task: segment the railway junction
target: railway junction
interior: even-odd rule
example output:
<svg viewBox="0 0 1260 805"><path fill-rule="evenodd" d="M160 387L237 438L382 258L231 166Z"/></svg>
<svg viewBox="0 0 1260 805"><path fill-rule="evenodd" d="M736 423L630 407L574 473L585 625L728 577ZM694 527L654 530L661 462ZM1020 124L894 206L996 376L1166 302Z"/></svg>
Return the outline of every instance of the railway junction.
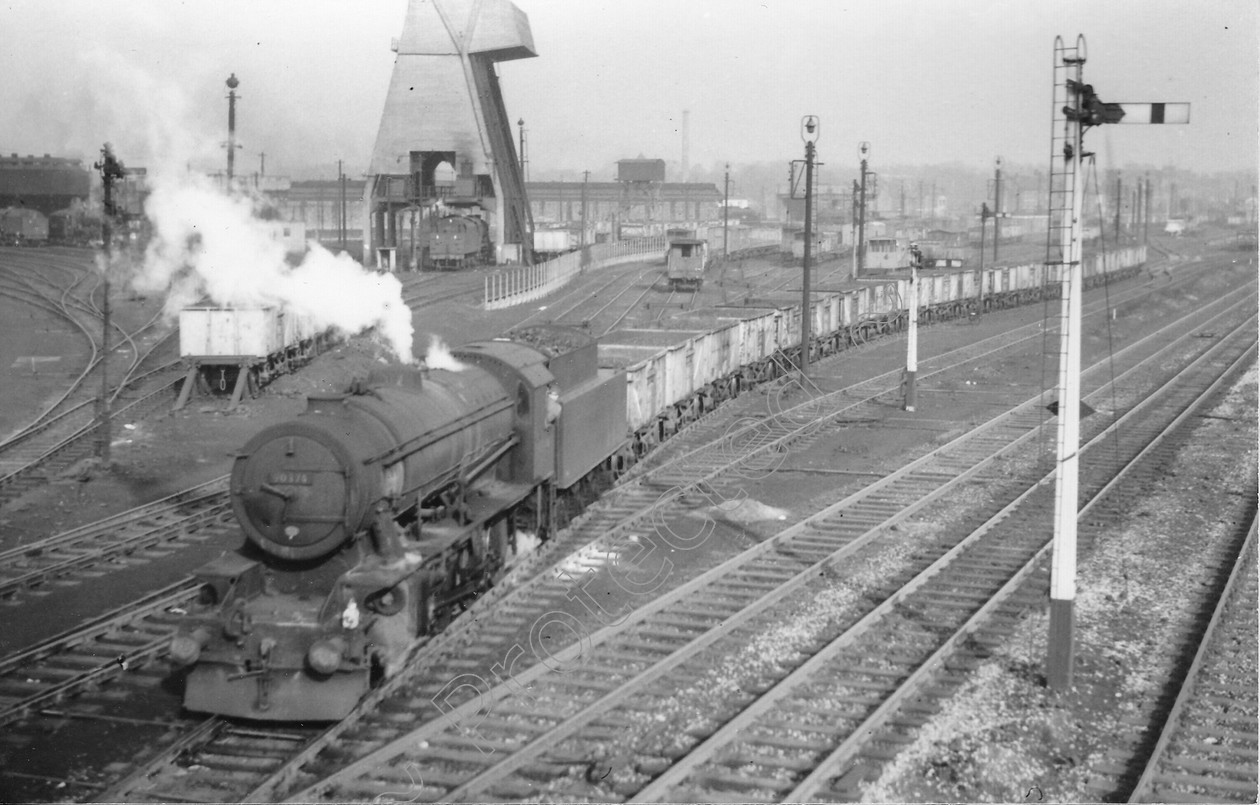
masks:
<svg viewBox="0 0 1260 805"><path fill-rule="evenodd" d="M1230 566L1254 510L1254 294L1254 266L1206 243L1087 298L1086 400L1092 409L1082 441L1101 464L1083 499L1081 678L1068 696L1050 696L1039 681L1044 647L1045 515L1045 442L1038 394L1042 326L1037 304L936 324L924 354L917 412L901 411L898 367L906 337L898 331L820 362L807 389L788 377L751 390L667 440L534 555L416 654L413 673L377 693L336 727L253 728L181 714L165 657L173 612L189 597L188 572L241 539L222 501L231 452L263 424L300 411L304 394L330 389L384 357L380 345L353 338L232 412L211 398L175 413L162 406L118 432L114 473L60 472L5 504L6 608L47 616L5 619L6 717L5 786L19 797L236 800L254 796L347 799L755 798L928 799L1015 795L1000 775L1018 771L1067 799L1104 798L1137 783L1133 763L1152 744L1151 724L1165 717L1179 662L1155 646L1192 643L1221 583L1195 558L1224 550L1213 566ZM472 330L537 323L540 312L598 331L655 316L669 294L659 260L607 271L526 310L478 313L474 283L455 275L417 279L442 309L416 301L415 322L454 344ZM1158 414L1159 384L1199 386L1175 374L1200 358L1241 363L1197 409L1179 398ZM774 273L752 260L684 305L773 292ZM1222 721L1201 736L1183 777L1237 763L1201 754L1239 740ZM1158 421L1173 430L1143 461L1136 434ZM542 639L574 644L567 662L535 660ZM1131 461L1133 479L1107 480ZM148 321L137 301L134 327ZM478 761L482 741L496 752ZM65 518L49 529L49 510Z"/></svg>

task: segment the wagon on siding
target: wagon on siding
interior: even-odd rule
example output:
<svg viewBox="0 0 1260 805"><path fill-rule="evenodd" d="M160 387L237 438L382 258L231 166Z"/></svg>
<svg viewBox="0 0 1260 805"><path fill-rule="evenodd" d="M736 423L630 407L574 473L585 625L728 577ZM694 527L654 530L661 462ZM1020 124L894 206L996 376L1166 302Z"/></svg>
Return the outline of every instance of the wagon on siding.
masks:
<svg viewBox="0 0 1260 805"><path fill-rule="evenodd" d="M276 376L293 370L313 358L323 348L328 332L315 326L312 318L272 307L244 308L201 306L181 310L179 324L181 357L187 369L187 375L175 407L177 411L186 404L194 389L208 395L231 394L229 408L236 407L247 390L253 396Z"/></svg>
<svg viewBox="0 0 1260 805"><path fill-rule="evenodd" d="M699 289L702 285L708 258L708 241L696 238L676 238L670 240L666 258L666 276L670 289Z"/></svg>

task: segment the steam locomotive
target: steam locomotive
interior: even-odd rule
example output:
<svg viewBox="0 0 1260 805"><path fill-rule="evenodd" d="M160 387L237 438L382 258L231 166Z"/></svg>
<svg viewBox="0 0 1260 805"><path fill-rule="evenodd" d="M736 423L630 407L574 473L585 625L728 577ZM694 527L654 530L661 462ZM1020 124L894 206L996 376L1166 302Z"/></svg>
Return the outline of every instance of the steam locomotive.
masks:
<svg viewBox="0 0 1260 805"><path fill-rule="evenodd" d="M557 326L516 331L511 338L473 343L452 353L460 365L449 369L392 368L355 382L344 394L310 396L305 414L264 429L247 443L234 462L230 491L235 515L245 534L245 546L200 568L200 598L183 617L169 649L172 660L186 668L186 708L258 720L332 720L342 718L374 683L399 669L416 638L441 630L467 601L498 580L523 551L522 533L544 538L557 527L557 501L599 467L614 472L722 400L790 365L800 353L800 312L790 307L754 308L709 330L625 331L605 338L603 355L589 335ZM927 321L961 315L980 299L987 308L1030 303L1052 290L1046 265L957 271L921 278L919 316ZM900 280L819 295L812 303L811 349L822 356L867 339L866 327L881 332L902 314ZM1144 247L1090 258L1085 269L1086 285L1135 274L1146 258Z"/></svg>
<svg viewBox="0 0 1260 805"><path fill-rule="evenodd" d="M343 718L375 681L397 671L417 637L440 630L467 600L497 581L522 550L517 537L529 531L542 536L552 528L553 498L614 454L625 440L625 375L598 370L595 341L576 333L474 343L452 353L461 365L453 369L392 369L355 382L345 394L312 396L303 415L260 431L236 457L229 485L233 509L247 540L240 551L216 559L195 572L201 584L198 601L187 613L171 643L171 659L188 669L184 699L187 709L261 720L329 720Z"/></svg>
<svg viewBox="0 0 1260 805"><path fill-rule="evenodd" d="M419 235L423 264L426 268L455 269L493 262L493 248L488 238L487 225L483 219L466 215L448 215L439 217L422 219Z"/></svg>

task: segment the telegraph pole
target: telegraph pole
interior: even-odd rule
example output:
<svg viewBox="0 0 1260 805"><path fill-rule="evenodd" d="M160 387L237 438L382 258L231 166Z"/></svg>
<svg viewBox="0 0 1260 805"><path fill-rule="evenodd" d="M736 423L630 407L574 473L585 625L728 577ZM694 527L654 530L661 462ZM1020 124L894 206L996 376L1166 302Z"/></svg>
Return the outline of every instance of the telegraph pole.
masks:
<svg viewBox="0 0 1260 805"><path fill-rule="evenodd" d="M820 121L816 116L808 115L802 119L801 136L805 143L806 182L805 187L805 215L803 261L801 324L800 370L803 379L808 377L808 368L811 348L810 265L812 241L812 216L813 173L815 157L815 144L820 134Z"/></svg>
<svg viewBox="0 0 1260 805"><path fill-rule="evenodd" d="M981 225L979 256L979 268L983 271L983 265L986 227L988 217L990 217L990 212L987 206L987 202L982 202L982 205L980 214L982 227Z"/></svg>
<svg viewBox="0 0 1260 805"><path fill-rule="evenodd" d="M581 209L582 227L580 241L580 246L585 246L587 242L588 210L588 184L590 172L588 169L583 172L583 181L581 193Z"/></svg>
<svg viewBox="0 0 1260 805"><path fill-rule="evenodd" d="M996 267L998 259L998 252L1000 236L1000 216L1002 205L1001 185L1002 179L1002 174L1001 169L1002 163L1002 159L999 155L996 159L995 172L995 196L994 194L995 205L993 211L995 223L994 230L993 253L993 262Z"/></svg>
<svg viewBox="0 0 1260 805"><path fill-rule="evenodd" d="M1122 178L1119 172L1117 172L1116 183L1116 206L1114 218L1114 237L1117 249L1119 248L1121 232L1121 210L1123 197Z"/></svg>
<svg viewBox="0 0 1260 805"><path fill-rule="evenodd" d="M726 164L724 187L723 226L723 260L726 261L728 254L728 235L729 213L729 195L730 175L729 171L730 167L729 163ZM807 197L807 208L810 203Z"/></svg>
<svg viewBox="0 0 1260 805"><path fill-rule="evenodd" d="M988 214L987 203L982 202L981 217L982 224L979 254L979 263L976 274L977 292L977 315L983 314L983 306L984 292L983 281L984 277L983 272L985 222Z"/></svg>
<svg viewBox="0 0 1260 805"><path fill-rule="evenodd" d="M870 146L869 142L863 141L860 145L860 183L857 189L859 194L858 215L858 237L855 245L856 253L856 270L854 280L864 271L865 241L864 231L865 223L867 162L867 156Z"/></svg>
<svg viewBox="0 0 1260 805"><path fill-rule="evenodd" d="M106 143L101 151L101 160L94 165L101 173L103 191L102 239L103 243L103 294L102 315L103 323L101 365L101 393L99 403L100 426L97 453L102 466L108 468L111 462L111 428L110 391L108 379L108 360L110 353L110 276L112 257L113 218L116 212L113 188L114 182L125 175L125 167L114 155L110 144Z"/></svg>
<svg viewBox="0 0 1260 805"><path fill-rule="evenodd" d="M1151 198L1151 187L1149 174L1146 174L1144 184L1143 217L1143 240L1144 244L1149 244L1149 220L1150 222L1149 210Z"/></svg>
<svg viewBox="0 0 1260 805"><path fill-rule="evenodd" d="M237 97L235 90L239 85L239 81L233 72L225 83L229 90L229 108L227 154L227 187L230 191L232 186L234 170L234 156L237 146L235 140L236 116L235 108Z"/></svg>
<svg viewBox="0 0 1260 805"><path fill-rule="evenodd" d="M339 186L340 192L339 227L340 232L339 239L340 248L343 252L347 249L347 235L346 228L347 224L346 215L346 178L343 171L343 161L339 158L338 163ZM367 258L365 254L364 258L365 262Z"/></svg>
<svg viewBox="0 0 1260 805"><path fill-rule="evenodd" d="M519 138L519 161L520 165L522 182L527 181L527 166L528 162L525 150L525 131L523 118L518 118Z"/></svg>

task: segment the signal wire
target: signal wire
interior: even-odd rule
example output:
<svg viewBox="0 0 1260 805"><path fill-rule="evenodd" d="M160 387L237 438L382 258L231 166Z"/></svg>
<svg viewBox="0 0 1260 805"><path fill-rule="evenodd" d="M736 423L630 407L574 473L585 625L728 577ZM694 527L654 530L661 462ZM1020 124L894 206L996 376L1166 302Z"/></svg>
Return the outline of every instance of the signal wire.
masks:
<svg viewBox="0 0 1260 805"><path fill-rule="evenodd" d="M1089 154L1090 173L1094 182L1095 200L1099 223L1099 243L1102 248L1102 277L1106 310L1111 311L1109 272L1106 269L1107 252L1106 245L1106 229L1102 201L1101 187L1098 180L1095 155ZM1112 403L1112 417L1118 416L1116 391L1114 357L1115 353L1111 315L1105 315L1108 349L1108 368L1110 375L1110 383ZM1120 428L1118 423L1113 432L1113 446L1115 454L1115 461L1119 462L1120 450ZM1118 234L1112 248L1118 257L1119 243Z"/></svg>

